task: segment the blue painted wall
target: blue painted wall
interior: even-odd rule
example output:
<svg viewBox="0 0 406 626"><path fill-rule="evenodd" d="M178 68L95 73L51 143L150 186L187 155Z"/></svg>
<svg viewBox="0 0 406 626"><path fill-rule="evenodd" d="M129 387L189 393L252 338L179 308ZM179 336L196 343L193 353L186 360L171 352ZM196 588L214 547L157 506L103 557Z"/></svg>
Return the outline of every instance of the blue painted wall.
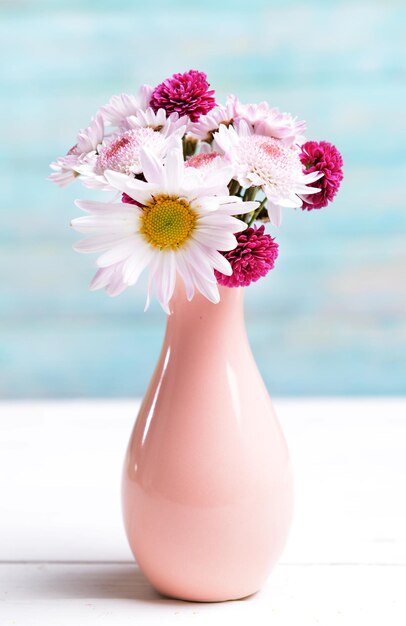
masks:
<svg viewBox="0 0 406 626"><path fill-rule="evenodd" d="M163 2L64 0L12 1L0 3L1 122L0 169L1 184L0 319L0 394L6 398L142 395L157 357L164 329L164 316L156 306L146 316L143 312L144 289L140 285L116 299L87 291L94 259L74 253L71 247L77 236L68 229L69 219L77 214L72 199L94 195L78 186L62 191L46 181L48 162L71 146L76 132L113 93L134 90L141 81L155 84L174 72L194 68L205 70L220 99L232 91L247 101L266 100L307 120L309 137L332 140L343 150L346 180L335 205L317 213L288 212L276 236L281 248L277 268L270 276L247 291L247 323L254 352L271 393L288 395L335 394L401 394L406 392L406 319L405 102L405 4L397 1L249 1Z"/></svg>

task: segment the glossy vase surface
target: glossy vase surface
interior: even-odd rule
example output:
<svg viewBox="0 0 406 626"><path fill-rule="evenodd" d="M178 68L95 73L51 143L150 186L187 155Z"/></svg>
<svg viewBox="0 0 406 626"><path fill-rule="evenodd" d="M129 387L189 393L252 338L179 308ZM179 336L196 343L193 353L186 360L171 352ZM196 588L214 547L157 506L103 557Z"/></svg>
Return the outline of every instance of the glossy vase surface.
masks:
<svg viewBox="0 0 406 626"><path fill-rule="evenodd" d="M162 594L187 600L220 601L245 597L260 589L285 544L292 513L292 480L288 450L268 394L252 355L245 331L243 307L243 289L221 288L221 303L213 304L199 294L189 303L179 285L171 302L172 315L168 316L166 333L159 361L144 399L128 446L123 473L123 511L128 540L139 566L154 587Z"/></svg>

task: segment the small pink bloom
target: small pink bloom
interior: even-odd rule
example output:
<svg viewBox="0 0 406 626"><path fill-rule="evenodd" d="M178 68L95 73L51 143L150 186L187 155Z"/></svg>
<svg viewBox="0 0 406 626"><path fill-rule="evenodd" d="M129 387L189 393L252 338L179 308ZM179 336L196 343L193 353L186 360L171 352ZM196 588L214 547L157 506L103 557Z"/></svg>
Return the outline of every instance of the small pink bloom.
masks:
<svg viewBox="0 0 406 626"><path fill-rule="evenodd" d="M129 175L134 174L138 174L142 171L140 151L142 147L146 147L159 156L163 155L166 145L166 139L161 133L157 132L150 128L137 128L125 132L115 138L108 144L101 149L96 162L96 173L101 174L108 169L124 173Z"/></svg>
<svg viewBox="0 0 406 626"><path fill-rule="evenodd" d="M343 176L343 160L341 155L337 148L332 144L325 141L316 142L314 141L307 141L302 147L300 158L304 167L303 172L307 174L318 171L323 173L323 177L313 183L313 186L320 188L320 192L306 198L303 202L302 209L306 210L319 209L326 206L332 201L340 186Z"/></svg>
<svg viewBox="0 0 406 626"><path fill-rule="evenodd" d="M70 148L65 156L59 158L49 166L55 171L47 178L61 187L65 187L72 182L82 173L82 168L89 162L94 160L94 155L103 141L104 135L104 124L102 116L98 113L91 121L89 126L85 129L81 129L77 136L75 145Z"/></svg>
<svg viewBox="0 0 406 626"><path fill-rule="evenodd" d="M203 141L209 141L212 137L213 133L218 130L219 126L222 124L226 126L232 124L233 120L236 116L236 107L237 99L234 95L229 95L225 105L218 105L207 114L200 117L198 122L191 124L187 132L194 137Z"/></svg>
<svg viewBox="0 0 406 626"><path fill-rule="evenodd" d="M195 70L191 70L187 72L174 74L171 78L167 79L153 90L149 105L155 112L162 108L169 114L175 112L181 116L186 114L192 122L197 122L200 116L208 113L216 104L214 97L214 91L209 89L206 74Z"/></svg>
<svg viewBox="0 0 406 626"><path fill-rule="evenodd" d="M233 287L247 286L253 282L266 275L274 266L275 261L278 255L278 245L270 235L264 233L264 225L261 225L258 229L255 225L236 235L237 241L238 242L236 248L223 254L231 265L233 272L229 277L221 273L216 270L215 273L218 283L224 286Z"/></svg>
<svg viewBox="0 0 406 626"><path fill-rule="evenodd" d="M112 96L109 102L98 110L103 117L105 124L115 126L122 128L126 126L126 121L129 116L135 115L140 111L144 111L148 108L152 90L152 88L147 85L142 85L139 90L138 95L121 94Z"/></svg>
<svg viewBox="0 0 406 626"><path fill-rule="evenodd" d="M282 112L276 107L270 108L266 101L256 104L243 104L236 100L234 117L235 121L244 120L253 127L255 134L271 137L282 140L285 145L299 144L300 146L305 140L303 134L306 129L306 124L304 121L292 116L290 113Z"/></svg>
<svg viewBox="0 0 406 626"><path fill-rule="evenodd" d="M286 145L296 144L301 145L305 140L304 133L306 129L306 124L303 120L299 120L288 113L281 112L277 107L270 109L266 117L260 120L254 124L254 129L256 134L264 135L279 139Z"/></svg>

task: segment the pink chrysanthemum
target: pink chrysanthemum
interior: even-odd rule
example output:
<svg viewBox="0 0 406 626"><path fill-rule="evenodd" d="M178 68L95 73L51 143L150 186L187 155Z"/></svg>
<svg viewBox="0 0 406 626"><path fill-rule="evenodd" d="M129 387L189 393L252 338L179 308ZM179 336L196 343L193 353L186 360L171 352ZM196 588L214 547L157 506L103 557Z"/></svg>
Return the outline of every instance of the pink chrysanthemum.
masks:
<svg viewBox="0 0 406 626"><path fill-rule="evenodd" d="M207 114L216 104L214 97L214 91L209 89L206 74L195 70L191 70L187 72L174 74L171 78L167 79L153 90L149 105L155 112L162 108L169 114L176 111L179 115L187 115L192 122L197 122L201 115Z"/></svg>
<svg viewBox="0 0 406 626"><path fill-rule="evenodd" d="M221 273L216 270L215 273L218 283L224 286L233 287L247 286L253 282L266 275L274 266L275 261L278 255L278 245L270 235L264 233L264 224L258 228L255 225L236 235L237 241L237 247L230 251L222 253L231 265L233 272L229 277Z"/></svg>
<svg viewBox="0 0 406 626"><path fill-rule="evenodd" d="M320 188L320 192L307 198L303 201L302 210L320 209L332 201L340 186L343 176L342 165L343 167L343 160L341 154L335 146L325 141L307 141L302 147L300 158L306 174L318 171L324 173L323 177L313 183L313 186Z"/></svg>
<svg viewBox="0 0 406 626"><path fill-rule="evenodd" d="M135 174L139 174L142 170L140 156L140 151L142 147L147 148L159 156L163 155L166 144L165 138L161 133L157 132L150 128L139 128L126 131L102 148L96 162L96 173L101 174L107 169L117 171L128 175Z"/></svg>

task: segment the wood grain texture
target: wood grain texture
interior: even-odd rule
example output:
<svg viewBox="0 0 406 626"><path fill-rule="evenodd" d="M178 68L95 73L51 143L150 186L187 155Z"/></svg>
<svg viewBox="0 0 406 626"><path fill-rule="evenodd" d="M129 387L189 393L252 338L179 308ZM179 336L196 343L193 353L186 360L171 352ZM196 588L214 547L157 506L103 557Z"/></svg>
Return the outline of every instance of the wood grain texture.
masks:
<svg viewBox="0 0 406 626"><path fill-rule="evenodd" d="M71 247L76 238L67 225L76 212L72 199L95 195L77 186L61 191L46 181L48 163L71 146L77 131L112 93L133 90L140 82L156 83L173 72L195 66L206 71L221 100L231 91L246 100L266 99L308 121L308 137L335 141L343 151L346 179L335 204L319 213L285 212L283 226L275 232L281 253L274 273L247 291L247 318L253 350L270 391L279 394L401 394L406 392L406 274L404 181L406 177L404 142L406 85L404 32L406 9L402 2L274 1L188 3L156 1L153 9L143 1L19 1L0 3L0 111L3 125L0 158L2 217L0 259L0 394L5 397L58 397L142 394L155 364L165 319L156 306L146 317L142 312L144 295L142 284L115 300L86 291L95 259L74 254Z"/></svg>
<svg viewBox="0 0 406 626"><path fill-rule="evenodd" d="M404 582L406 566L391 566L351 565L336 566L316 565L312 566L282 565L277 567L261 592L242 600L212 604L187 602L166 598L155 593L135 564L78 564L32 563L28 564L0 564L0 613L5 626L70 626L75 623L84 626L97 626L101 623L110 626L132 626L137 623L146 626L189 624L216 626L227 624L242 626L250 622L258 626L267 626L271 623L281 626L290 626L295 623L304 626L339 626L366 623L370 626L380 626L385 623L395 626L404 626L406 611L404 596Z"/></svg>
<svg viewBox="0 0 406 626"><path fill-rule="evenodd" d="M0 561L132 561L121 520L120 481L124 454L139 407L139 400L24 402L1 402L0 409L2 432L0 448ZM406 479L406 458L404 452L406 429L406 399L316 399L291 400L276 399L275 408L288 442L295 476L295 510L292 528L282 561L291 564L310 564L321 563L406 565L406 503L403 496Z"/></svg>
<svg viewBox="0 0 406 626"><path fill-rule="evenodd" d="M406 430L406 399L314 399L304 400L278 400L274 403L289 444L296 482L296 501L294 521L287 548L261 592L242 601L210 604L182 602L158 596L134 564L121 522L120 499L120 475L124 451L140 401L0 402L0 419L3 433L0 446L0 626L90 626L101 623L115 626L169 624L239 625L250 623L260 626L340 626L377 625L404 626L406 615L404 585L406 570L406 509L403 495L406 476L404 445Z"/></svg>

